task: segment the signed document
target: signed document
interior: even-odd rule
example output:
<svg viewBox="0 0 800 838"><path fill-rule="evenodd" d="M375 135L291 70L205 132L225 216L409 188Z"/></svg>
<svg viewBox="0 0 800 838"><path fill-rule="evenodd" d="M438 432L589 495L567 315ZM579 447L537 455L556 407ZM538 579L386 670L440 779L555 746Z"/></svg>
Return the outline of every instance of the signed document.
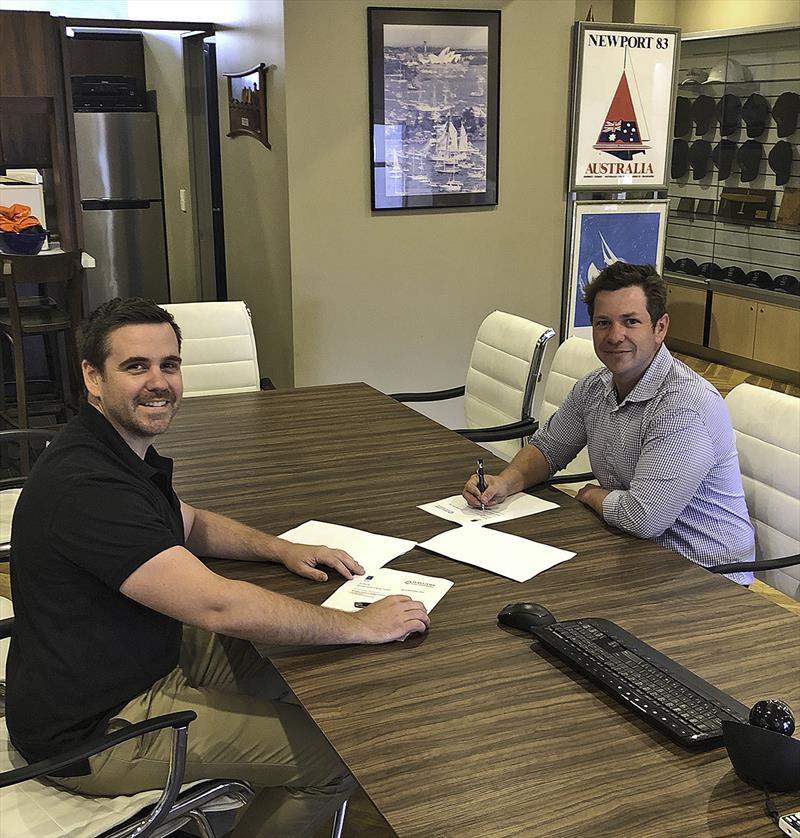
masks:
<svg viewBox="0 0 800 838"><path fill-rule="evenodd" d="M453 585L451 580L387 568L379 568L364 575L355 577L341 585L329 598L322 603L323 607L333 608L345 611L353 612L389 595L403 594L423 603L429 613Z"/></svg>
<svg viewBox="0 0 800 838"><path fill-rule="evenodd" d="M520 492L509 497L501 503L484 510L476 509L469 506L463 496L457 495L438 501L421 505L418 508L437 516L461 525L482 525L496 523L530 515L557 508L557 504Z"/></svg>

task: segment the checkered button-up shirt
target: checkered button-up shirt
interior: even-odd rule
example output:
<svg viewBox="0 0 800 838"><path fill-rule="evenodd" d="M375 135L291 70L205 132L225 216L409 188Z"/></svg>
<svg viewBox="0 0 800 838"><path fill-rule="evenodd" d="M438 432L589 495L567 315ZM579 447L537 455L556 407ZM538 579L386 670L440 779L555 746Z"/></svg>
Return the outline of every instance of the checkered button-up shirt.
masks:
<svg viewBox="0 0 800 838"><path fill-rule="evenodd" d="M663 344L642 378L628 396L619 403L609 370L602 368L579 380L562 405L531 440L547 459L553 473L565 467L586 444L594 475L602 487L611 491L603 500L603 518L611 525L642 538L650 539L704 566L755 559L754 536L743 493L734 433L722 397L711 385L670 354ZM751 584L752 573L738 573L728 577L741 584Z"/></svg>

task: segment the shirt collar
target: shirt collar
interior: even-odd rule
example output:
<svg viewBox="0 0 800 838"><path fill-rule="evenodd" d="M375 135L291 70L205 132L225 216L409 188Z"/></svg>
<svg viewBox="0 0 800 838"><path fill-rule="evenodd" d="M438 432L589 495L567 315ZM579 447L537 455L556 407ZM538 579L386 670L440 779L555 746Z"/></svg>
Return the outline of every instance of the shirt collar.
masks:
<svg viewBox="0 0 800 838"><path fill-rule="evenodd" d="M148 479L159 477L171 482L173 465L173 461L158 454L152 446L148 447L143 460L134 452L104 415L97 409L88 403L87 399L81 399L79 406L78 419L83 426L96 437L124 463Z"/></svg>
<svg viewBox="0 0 800 838"><path fill-rule="evenodd" d="M666 346L663 342L649 366L642 377L629 394L620 402L616 405L616 393L613 382L612 372L606 368L602 371L601 376L607 398L612 398L616 406L620 407L629 402L645 402L657 395L664 380L672 367L673 359Z"/></svg>

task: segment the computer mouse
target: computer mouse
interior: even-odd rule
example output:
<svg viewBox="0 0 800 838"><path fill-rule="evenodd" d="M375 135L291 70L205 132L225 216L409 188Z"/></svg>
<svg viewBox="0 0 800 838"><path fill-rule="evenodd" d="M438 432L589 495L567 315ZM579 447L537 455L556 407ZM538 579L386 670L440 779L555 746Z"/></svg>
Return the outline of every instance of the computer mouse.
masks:
<svg viewBox="0 0 800 838"><path fill-rule="evenodd" d="M556 622L555 618L547 608L537 603L521 602L514 604L509 604L500 611L497 617L498 621L505 625L527 631L533 628L544 627Z"/></svg>

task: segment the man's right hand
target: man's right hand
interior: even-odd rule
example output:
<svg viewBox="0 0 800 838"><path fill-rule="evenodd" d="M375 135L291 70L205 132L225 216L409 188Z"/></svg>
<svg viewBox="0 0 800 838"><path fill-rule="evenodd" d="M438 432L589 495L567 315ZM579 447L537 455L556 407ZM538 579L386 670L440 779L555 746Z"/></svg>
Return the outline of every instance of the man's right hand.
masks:
<svg viewBox="0 0 800 838"><path fill-rule="evenodd" d="M373 603L353 615L361 623L364 629L361 639L364 643L377 644L403 639L413 633L423 633L430 625L430 619L424 604L404 595L391 595Z"/></svg>
<svg viewBox="0 0 800 838"><path fill-rule="evenodd" d="M482 503L485 507L495 506L505 500L509 493L504 480L500 477L492 475L485 475L486 490L481 494L477 484L477 475L473 474L466 483L462 494L469 505L474 508L480 508Z"/></svg>

